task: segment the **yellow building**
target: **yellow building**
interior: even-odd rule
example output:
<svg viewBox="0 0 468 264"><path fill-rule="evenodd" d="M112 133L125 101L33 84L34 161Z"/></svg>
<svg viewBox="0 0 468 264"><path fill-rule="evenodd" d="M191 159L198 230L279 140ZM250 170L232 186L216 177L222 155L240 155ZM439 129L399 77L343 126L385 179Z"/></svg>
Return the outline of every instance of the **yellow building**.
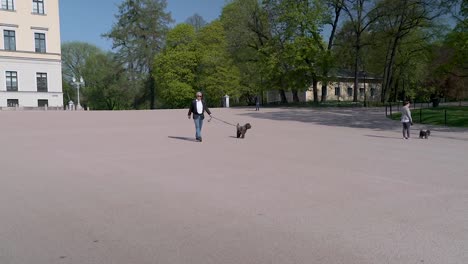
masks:
<svg viewBox="0 0 468 264"><path fill-rule="evenodd" d="M326 98L327 101L353 101L354 95L354 74L352 71L342 70L337 70L327 85ZM382 78L368 73L359 72L358 77L358 101L369 101L373 102L380 101L382 84ZM309 102L313 101L313 88L310 87L305 91L298 92L299 102ZM275 90L271 90L266 92L267 103L281 102L281 97L279 91ZM322 83L318 82L317 86L318 90L318 100L321 101L322 91ZM288 102L293 102L293 96L290 91L286 91L285 94Z"/></svg>
<svg viewBox="0 0 468 264"><path fill-rule="evenodd" d="M41 107L46 105L50 107L63 107L63 101L61 67L61 52L59 6L59 0L0 0L0 107Z"/></svg>

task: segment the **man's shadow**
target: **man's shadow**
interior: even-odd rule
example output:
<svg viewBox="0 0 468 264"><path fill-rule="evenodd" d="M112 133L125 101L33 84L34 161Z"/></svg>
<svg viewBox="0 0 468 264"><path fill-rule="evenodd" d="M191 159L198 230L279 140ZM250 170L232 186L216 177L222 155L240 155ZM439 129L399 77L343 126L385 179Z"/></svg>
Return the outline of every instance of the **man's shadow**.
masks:
<svg viewBox="0 0 468 264"><path fill-rule="evenodd" d="M396 139L401 140L401 137L391 137L387 136L373 135L363 135L367 137L378 138L392 139Z"/></svg>
<svg viewBox="0 0 468 264"><path fill-rule="evenodd" d="M188 137L184 137L172 136L168 136L168 138L182 140L192 142L197 142L196 139Z"/></svg>

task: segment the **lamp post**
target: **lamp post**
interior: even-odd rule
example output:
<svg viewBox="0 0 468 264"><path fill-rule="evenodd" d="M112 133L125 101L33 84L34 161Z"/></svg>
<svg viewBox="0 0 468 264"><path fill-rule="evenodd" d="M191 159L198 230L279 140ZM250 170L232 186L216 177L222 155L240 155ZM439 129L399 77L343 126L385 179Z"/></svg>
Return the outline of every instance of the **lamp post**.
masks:
<svg viewBox="0 0 468 264"><path fill-rule="evenodd" d="M80 97L80 91L79 93L80 86L84 86L85 84L83 79L81 76L79 81L78 82L74 76L73 76L72 80L73 84L77 87L77 104L76 108L77 110L81 110Z"/></svg>

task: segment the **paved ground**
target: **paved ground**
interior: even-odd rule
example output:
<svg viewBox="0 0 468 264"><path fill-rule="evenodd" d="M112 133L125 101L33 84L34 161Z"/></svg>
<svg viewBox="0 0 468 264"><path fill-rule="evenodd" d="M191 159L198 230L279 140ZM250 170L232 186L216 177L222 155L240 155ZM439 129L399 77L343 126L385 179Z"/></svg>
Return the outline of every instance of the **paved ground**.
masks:
<svg viewBox="0 0 468 264"><path fill-rule="evenodd" d="M0 260L0 264L152 264L156 263L193 264L287 264L291 263L358 264L403 263L468 264L468 134L467 130L437 129L429 140L401 140L400 123L386 120L378 110L318 109L287 109L275 108L256 112L246 109L213 109L214 115L229 122L252 123L245 140L234 139L235 129L218 121L205 122L203 143L193 142L193 122L186 119L186 110L121 112L0 112Z"/></svg>

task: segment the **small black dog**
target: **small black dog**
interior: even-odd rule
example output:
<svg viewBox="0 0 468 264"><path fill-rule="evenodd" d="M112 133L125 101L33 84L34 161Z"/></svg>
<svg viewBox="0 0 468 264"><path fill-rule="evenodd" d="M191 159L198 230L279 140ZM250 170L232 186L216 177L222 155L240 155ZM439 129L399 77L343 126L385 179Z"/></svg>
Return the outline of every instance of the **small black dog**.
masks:
<svg viewBox="0 0 468 264"><path fill-rule="evenodd" d="M423 139L422 138L428 139L428 138L430 135L430 130L420 130L419 138Z"/></svg>
<svg viewBox="0 0 468 264"><path fill-rule="evenodd" d="M245 133L246 133L248 129L251 129L251 127L250 123L246 123L246 124L242 126L241 127L238 123L236 127L237 127L237 138L243 138L245 137Z"/></svg>

